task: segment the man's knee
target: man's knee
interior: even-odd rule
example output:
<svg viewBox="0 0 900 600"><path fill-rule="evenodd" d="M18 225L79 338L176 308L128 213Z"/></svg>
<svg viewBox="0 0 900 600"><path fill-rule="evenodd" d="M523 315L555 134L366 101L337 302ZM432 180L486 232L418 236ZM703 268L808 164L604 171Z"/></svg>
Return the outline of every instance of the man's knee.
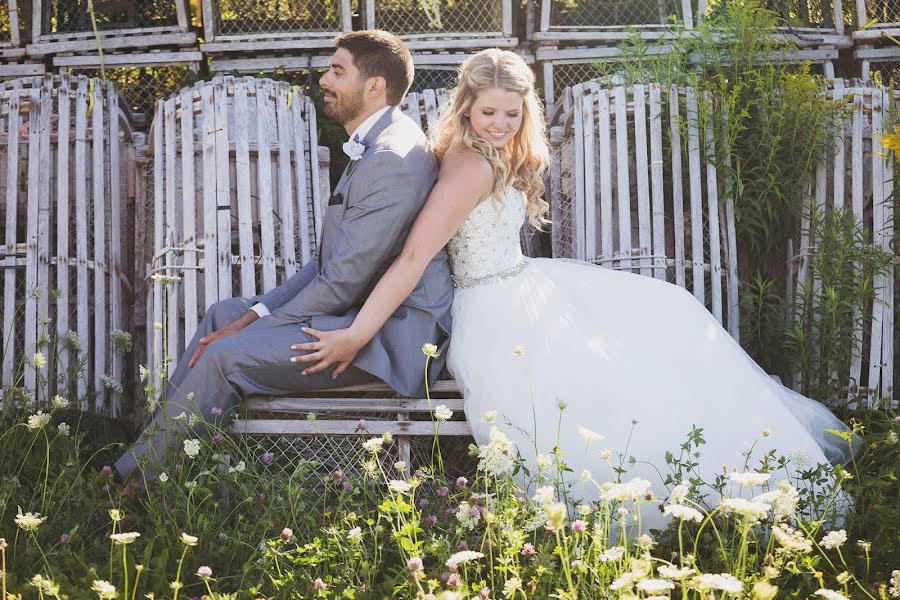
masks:
<svg viewBox="0 0 900 600"><path fill-rule="evenodd" d="M223 327L236 319L249 309L249 301L241 297L235 297L218 301L212 304L206 311L204 316L204 320L210 320L214 330Z"/></svg>

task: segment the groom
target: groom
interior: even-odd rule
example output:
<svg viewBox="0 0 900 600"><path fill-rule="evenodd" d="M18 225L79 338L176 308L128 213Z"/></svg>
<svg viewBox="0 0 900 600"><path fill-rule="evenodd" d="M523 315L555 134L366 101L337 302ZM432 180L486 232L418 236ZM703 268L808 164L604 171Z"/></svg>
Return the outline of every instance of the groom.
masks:
<svg viewBox="0 0 900 600"><path fill-rule="evenodd" d="M376 283L402 249L407 233L435 181L438 166L419 127L398 108L413 80L413 62L409 51L397 37L381 30L357 31L337 37L328 72L321 78L326 114L345 127L351 139L344 147L351 160L327 204L318 259L303 266L294 276L267 293L254 299L236 298L221 301L210 306L167 385L166 403L132 449L121 456L114 466L124 478L137 474L139 458L150 451L149 460L159 461L166 446L174 442L174 429L185 430L195 415L206 418L233 409L247 395L280 395L382 380L404 396L424 394L422 344L433 343L445 351L449 336L453 291L446 254L442 251L431 261L417 287L343 373L333 380L329 372L302 375L303 366L292 362L292 345L316 340L300 330L305 326L324 331L348 327ZM446 352L429 364L432 381L441 370Z"/></svg>

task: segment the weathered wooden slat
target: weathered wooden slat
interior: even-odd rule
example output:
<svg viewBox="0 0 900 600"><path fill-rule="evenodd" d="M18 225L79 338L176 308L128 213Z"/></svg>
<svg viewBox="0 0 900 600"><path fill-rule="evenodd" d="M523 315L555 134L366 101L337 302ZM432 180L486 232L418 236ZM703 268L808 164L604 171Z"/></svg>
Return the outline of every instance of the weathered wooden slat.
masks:
<svg viewBox="0 0 900 600"><path fill-rule="evenodd" d="M851 149L851 203L853 215L856 223L862 225L864 221L863 208L864 183L865 179L863 171L863 130L865 125L869 125L863 111L863 98L861 90L853 90L853 107ZM857 324L854 330L854 341L850 368L848 390L848 400L854 401L860 381L862 365L863 341L863 320L860 313L854 315L854 320Z"/></svg>
<svg viewBox="0 0 900 600"><path fill-rule="evenodd" d="M41 175L37 182L29 182L37 185L39 202L38 209L36 248L37 254L37 279L39 290L37 301L37 313L36 334L39 340L48 331L48 327L41 325L41 321L50 317L50 294L52 282L50 278L51 206L50 176L51 172L51 138L53 107L53 76L45 76L40 89L40 134L38 139L32 141L39 144L38 154L39 158L38 170ZM51 360L46 375L48 388L53 390L54 384L51 369L53 365ZM47 355L51 346L40 345L35 348Z"/></svg>
<svg viewBox="0 0 900 600"><path fill-rule="evenodd" d="M721 256L719 207L717 175L715 164L715 148L714 133L711 119L706 129L707 158L705 166L706 170L706 190L707 200L708 238L710 257L709 261L711 300L711 312L718 322L722 325L723 319L721 277Z"/></svg>
<svg viewBox="0 0 900 600"><path fill-rule="evenodd" d="M844 182L846 178L845 169L845 148L843 126L837 130L834 140L833 181L834 188L832 202L835 207L843 207L845 198ZM844 93L842 80L839 79L834 81L833 98L836 101L842 101Z"/></svg>
<svg viewBox="0 0 900 600"><path fill-rule="evenodd" d="M162 119L163 123L164 163L163 161L164 175L165 223L164 232L167 250L165 254L166 276L173 278L181 274L177 263L180 257L176 253L178 222L176 200L176 99L172 97L163 103ZM168 376L172 375L179 352L180 311L179 285L169 283L164 290L165 311L167 316L166 347L167 356L172 359L168 365Z"/></svg>
<svg viewBox="0 0 900 600"><path fill-rule="evenodd" d="M218 270L216 257L217 247L217 216L215 136L216 125L213 101L213 89L206 85L200 89L201 106L202 148L202 168L203 172L202 187L204 221L203 226L203 262L205 278L204 283L204 304L206 309L219 300ZM163 242L158 240L159 245Z"/></svg>
<svg viewBox="0 0 900 600"><path fill-rule="evenodd" d="M871 406L876 399L875 395L879 392L883 372L887 366L884 361L882 342L886 289L888 285L893 285L893 280L886 280L883 273L876 272L873 280L874 296L872 307L869 352L868 392L867 402ZM884 159L879 152L873 151L871 155L872 191L872 242L875 248L885 249L884 238L887 232L884 218L885 206L891 196L885 197L883 183L885 179ZM883 101L881 89L877 88L871 91L871 143L873 149L881 148L883 125Z"/></svg>
<svg viewBox="0 0 900 600"><path fill-rule="evenodd" d="M682 153L680 103L680 96L678 88L674 85L669 88L669 103L670 121L669 130L671 142L671 160L673 211L675 282L679 287L686 287L685 254L682 167Z"/></svg>
<svg viewBox="0 0 900 600"><path fill-rule="evenodd" d="M428 130L431 130L434 123L437 119L438 115L438 107L435 93L433 89L425 89L422 93L422 97L425 109L426 123Z"/></svg>
<svg viewBox="0 0 900 600"><path fill-rule="evenodd" d="M92 117L92 192L94 256L94 292L93 296L94 316L94 361L95 410L101 411L105 403L105 392L104 377L107 373L106 351L109 334L107 328L105 302L107 296L106 273L106 201L105 172L106 158L103 89L101 80L94 80ZM97 310L99 304L102 308Z"/></svg>
<svg viewBox="0 0 900 600"><path fill-rule="evenodd" d="M407 95L404 113L421 127L423 127L421 120L421 113L419 109L419 95L415 92L409 92Z"/></svg>
<svg viewBox="0 0 900 600"><path fill-rule="evenodd" d="M220 299L229 298L233 295L231 279L231 211L229 137L227 115L227 94L224 80L213 83L213 96L215 116L215 149L217 228L216 261L218 268L218 293Z"/></svg>
<svg viewBox="0 0 900 600"><path fill-rule="evenodd" d="M894 363L894 341L896 333L894 327L895 287L890 283L894 282L895 267L894 263L889 263L885 272L885 279L886 283L884 299L882 344L883 350L882 358L885 366L882 372L881 389L881 395L896 408L898 404L893 400L896 396L893 385ZM893 238L892 233L895 213L892 201L886 201L883 207L883 223L886 229L882 239L882 251L889 253L893 250L892 245ZM893 197L894 183L894 162L885 158L882 197L889 199ZM891 93L883 91L882 105L884 113L883 123L892 123L896 115L896 104L892 103Z"/></svg>
<svg viewBox="0 0 900 600"><path fill-rule="evenodd" d="M184 340L191 340L198 327L198 315L197 272L198 258L196 250L198 246L197 209L195 183L195 170L196 158L194 144L194 98L188 93L182 93L180 99L180 120L181 163L182 181L181 185L182 219L182 230L181 245L183 249L182 263L184 267L182 278L184 294Z"/></svg>
<svg viewBox="0 0 900 600"><path fill-rule="evenodd" d="M585 234L586 230L585 217L585 207L589 200L585 196L585 180L588 175L580 166L585 164L584 145L584 118L579 118L585 111L583 101L583 85L575 85L573 89L574 113L576 117L573 123L575 141L574 146L574 164L573 177L575 181L575 202L572 213L572 234L574 249L574 258L578 260L586 260Z"/></svg>
<svg viewBox="0 0 900 600"><path fill-rule="evenodd" d="M693 88L687 88L686 93L688 137L688 154L689 170L691 229L691 255L693 282L692 294L705 306L704 256L703 237L703 207L700 137L698 118L698 109L696 96Z"/></svg>
<svg viewBox="0 0 900 600"><path fill-rule="evenodd" d="M113 84L109 82L106 90L108 123L109 179L109 213L110 217L109 246L109 290L110 314L109 327L110 331L123 329L122 315L123 309L122 303L121 282L123 276L121 248L121 175L122 157L127 161L127 157L122 154L124 150L120 138L118 94ZM115 348L111 348L110 359L110 375L118 380L122 374L122 353ZM121 395L116 388L110 391L110 417L118 417L120 413ZM61 90L60 96L68 95Z"/></svg>
<svg viewBox="0 0 900 600"><path fill-rule="evenodd" d="M653 265L652 276L658 279L666 280L666 247L665 243L664 180L661 91L660 84L650 84L649 116L650 122L650 166L652 209L652 241Z"/></svg>
<svg viewBox="0 0 900 600"><path fill-rule="evenodd" d="M39 180L42 175L40 171L40 140L42 125L42 106L41 98L42 88L30 90L29 99L27 195L26 220L25 277L25 311L23 336L25 356L30 363L37 349L37 316L38 301L34 292L39 285L38 276L38 260L37 251L39 231L38 226L38 217L40 189ZM36 394L38 381L37 367L29 366L25 371L24 382L26 389Z"/></svg>
<svg viewBox="0 0 900 600"><path fill-rule="evenodd" d="M609 91L604 88L594 91L598 101L598 120L599 158L600 208L601 252L604 261L612 261L614 253L612 172L611 151L611 141ZM613 266L612 262L604 262L605 265ZM577 164L574 168L578 170Z"/></svg>
<svg viewBox="0 0 900 600"><path fill-rule="evenodd" d="M620 268L627 270L631 268L632 235L631 226L631 195L630 191L628 121L626 91L623 86L616 86L614 90L617 185L616 193L617 195L619 244L618 253L621 258L619 262Z"/></svg>
<svg viewBox="0 0 900 600"><path fill-rule="evenodd" d="M87 168L87 129L88 87L87 78L80 76L78 80L76 95L75 130L75 160L74 164L75 184L76 253L76 334L82 345L83 356L89 351L86 342L89 338L89 296L90 282L88 276L88 225L87 221L88 205L86 179L83 175ZM78 376L76 389L79 399L83 398L87 390L86 376Z"/></svg>
<svg viewBox="0 0 900 600"><path fill-rule="evenodd" d="M301 435L339 435L376 436L388 433L398 436L406 435L415 436L434 436L436 426L430 421L409 421L405 422L389 421L368 421L365 431L356 431L357 421L325 420L264 420L240 419L233 422L232 429L235 433L247 435L277 435L282 436ZM441 436L470 436L471 432L468 423L460 421L437 422L437 433Z"/></svg>
<svg viewBox="0 0 900 600"><path fill-rule="evenodd" d="M292 137L290 133L290 121L287 106L287 96L288 88L287 84L279 84L275 90L278 149L278 186L281 240L281 253L284 263L284 276L285 280L293 276L296 270L295 227L291 178L291 168L290 161Z"/></svg>
<svg viewBox="0 0 900 600"><path fill-rule="evenodd" d="M312 192L312 205L314 208L314 212L316 227L316 245L317 253L321 243L321 239L323 228L323 201L320 180L318 153L318 137L315 108L313 103L310 99L306 99L306 120L308 127L307 149L309 149L310 163L310 180Z"/></svg>
<svg viewBox="0 0 900 600"><path fill-rule="evenodd" d="M274 398L272 399L248 399L243 406L246 411L251 412L257 411L302 413L319 411L342 412L388 412L399 411L423 413L431 412L440 404L455 412L460 413L464 410L464 401L460 399L442 399L438 400L416 399L376 399L354 398Z"/></svg>
<svg viewBox="0 0 900 600"><path fill-rule="evenodd" d="M256 109L258 145L257 172L257 185L261 234L262 292L267 292L276 286L275 249L273 207L273 198L271 182L272 169L271 165L270 140L272 125L272 110L269 97L264 88L257 84L255 88L256 94Z"/></svg>
<svg viewBox="0 0 900 600"><path fill-rule="evenodd" d="M299 225L301 264L305 264L311 260L314 240L310 239L309 233L315 229L311 211L309 209L309 196L307 191L308 177L307 159L305 154L306 148L304 136L306 129L303 115L301 111L303 104L303 96L299 87L292 88L293 100L291 107L291 114L293 130L293 141L296 199L296 212Z"/></svg>
<svg viewBox="0 0 900 600"><path fill-rule="evenodd" d="M583 177L584 195L585 199L583 217L585 259L591 261L597 260L598 252L596 235L597 217L597 196L595 188L596 182L594 169L586 170ZM582 140L583 164L592 166L596 164L596 151L594 143L595 134L594 115L594 96L590 87L584 87L581 99L582 133Z"/></svg>
<svg viewBox="0 0 900 600"><path fill-rule="evenodd" d="M68 258L70 254L69 243L70 201L69 193L70 177L70 125L71 119L69 85L69 75L63 75L60 82L60 90L57 97L58 122L57 126L56 191L56 258ZM65 340L69 327L70 286L69 267L67 263L57 260L56 288L59 292L56 301L56 334L58 340ZM58 373L63 374L68 373L69 363L69 346L65 343L59 343L57 351ZM59 391L64 397L68 397L68 391L62 383Z"/></svg>
<svg viewBox="0 0 900 600"><path fill-rule="evenodd" d="M243 80L234 87L234 116L235 160L239 245L238 263L240 267L241 296L250 297L256 294L253 236L252 227L253 223L251 198L249 137L248 126L252 117L248 111L247 81Z"/></svg>
<svg viewBox="0 0 900 600"><path fill-rule="evenodd" d="M650 253L652 243L649 174L647 138L646 105L647 97L645 85L634 85L633 90L633 108L635 132L635 152L637 195L639 245L640 257L640 274L646 276L652 276Z"/></svg>
<svg viewBox="0 0 900 600"><path fill-rule="evenodd" d="M2 379L3 386L12 386L18 361L13 358L16 336L16 261L18 200L19 178L19 134L21 123L21 101L24 95L18 91L9 95L8 105L7 128L8 135L7 150L5 212L5 239L3 264L4 280L2 345L3 350Z"/></svg>

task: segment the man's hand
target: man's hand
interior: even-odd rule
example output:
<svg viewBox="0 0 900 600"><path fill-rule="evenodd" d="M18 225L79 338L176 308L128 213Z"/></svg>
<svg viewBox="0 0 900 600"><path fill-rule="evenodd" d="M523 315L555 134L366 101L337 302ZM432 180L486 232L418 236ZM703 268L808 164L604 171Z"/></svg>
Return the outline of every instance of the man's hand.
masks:
<svg viewBox="0 0 900 600"><path fill-rule="evenodd" d="M302 331L318 339L320 341L292 345L291 349L295 351L305 351L309 353L291 358L291 362L307 364L316 363L304 369L301 374L310 375L323 371L332 365L336 365L331 375L334 380L348 368L359 351L367 342L359 337L355 331L350 328L324 332L303 326Z"/></svg>
<svg viewBox="0 0 900 600"><path fill-rule="evenodd" d="M249 310L243 315L231 323L223 327L200 339L198 347L194 354L191 358L188 365L190 369L197 363L208 345L214 342L235 334L248 325L259 318L255 311Z"/></svg>

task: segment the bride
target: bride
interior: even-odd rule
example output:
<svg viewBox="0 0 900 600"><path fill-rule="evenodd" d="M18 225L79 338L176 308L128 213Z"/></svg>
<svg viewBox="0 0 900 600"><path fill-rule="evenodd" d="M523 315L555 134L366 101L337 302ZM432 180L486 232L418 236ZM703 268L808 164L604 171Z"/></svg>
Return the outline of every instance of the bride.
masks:
<svg viewBox="0 0 900 600"><path fill-rule="evenodd" d="M334 375L341 373L414 287L430 259L447 244L455 288L448 366L463 391L466 414L477 444L488 443L491 425L482 415L494 411L533 474L539 457L559 449L566 464L586 481L577 483L574 496L596 500L599 481L613 478L615 451L625 451L622 480L638 477L651 481L655 497L665 498L666 450L676 451L693 427L701 428L705 441L696 471L707 483L735 467L739 472L758 464L744 465L750 449L756 458L773 449L807 463L844 463L851 454L844 439L825 430L847 428L823 406L780 385L757 365L688 291L660 280L573 261L523 257L518 234L526 218L537 227L547 222L542 176L549 162L542 111L531 70L515 53L490 48L466 59L446 110L433 129L434 150L441 161L439 178L397 258L374 289L350 328L329 332L303 329L320 341L292 347L309 353L294 360L308 364L308 374L334 366ZM658 510L644 510L643 528L665 524Z"/></svg>

